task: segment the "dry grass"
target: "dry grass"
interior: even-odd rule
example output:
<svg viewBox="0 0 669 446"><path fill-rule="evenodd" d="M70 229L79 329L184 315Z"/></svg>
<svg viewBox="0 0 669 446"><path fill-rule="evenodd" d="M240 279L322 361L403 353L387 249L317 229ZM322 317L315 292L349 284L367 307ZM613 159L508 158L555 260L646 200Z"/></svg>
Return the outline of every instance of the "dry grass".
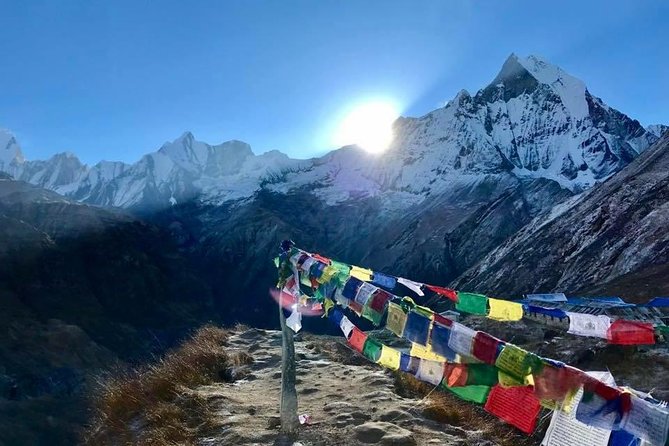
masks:
<svg viewBox="0 0 669 446"><path fill-rule="evenodd" d="M422 415L437 422L464 428L469 431L478 431L482 437L502 446L529 446L538 444L544 436L547 425L546 421L539 425L532 436L526 436L519 431L486 412L482 407L462 400L446 391L438 390L432 391L434 387L423 382L406 373L395 372L395 390L399 395L407 397L424 397Z"/></svg>
<svg viewBox="0 0 669 446"><path fill-rule="evenodd" d="M230 368L252 363L252 357L244 352L227 353L224 348L229 332L214 326L208 325L201 328L191 337L154 364L143 368L123 372L101 379L94 397L95 416L94 421L85 434L84 443L90 445L106 444L169 445L192 445L199 433L209 431L213 426L212 411L205 400L192 390L199 386L223 380L230 376Z"/></svg>

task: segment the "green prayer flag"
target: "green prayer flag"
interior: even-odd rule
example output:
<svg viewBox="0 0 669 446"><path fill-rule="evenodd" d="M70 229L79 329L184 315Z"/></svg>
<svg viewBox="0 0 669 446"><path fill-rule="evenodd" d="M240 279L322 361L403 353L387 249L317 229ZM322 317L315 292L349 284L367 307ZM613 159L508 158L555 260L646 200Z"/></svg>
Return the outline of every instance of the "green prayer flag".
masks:
<svg viewBox="0 0 669 446"><path fill-rule="evenodd" d="M377 362L381 356L382 344L376 340L367 337L362 352L365 357L371 361Z"/></svg>
<svg viewBox="0 0 669 446"><path fill-rule="evenodd" d="M467 364L467 385L478 385L493 386L498 383L498 369L494 366L486 364Z"/></svg>
<svg viewBox="0 0 669 446"><path fill-rule="evenodd" d="M491 389L489 386L481 385L468 385L470 386L458 387L445 387L452 392L460 398L466 401L482 404L486 401L489 393Z"/></svg>
<svg viewBox="0 0 669 446"><path fill-rule="evenodd" d="M456 304L456 309L461 312L478 315L486 315L488 312L488 299L485 295L461 292L457 292L458 300Z"/></svg>
<svg viewBox="0 0 669 446"><path fill-rule="evenodd" d="M383 314L380 313L376 311L367 305L366 304L363 308L362 316L370 321L376 326L378 327L380 325Z"/></svg>

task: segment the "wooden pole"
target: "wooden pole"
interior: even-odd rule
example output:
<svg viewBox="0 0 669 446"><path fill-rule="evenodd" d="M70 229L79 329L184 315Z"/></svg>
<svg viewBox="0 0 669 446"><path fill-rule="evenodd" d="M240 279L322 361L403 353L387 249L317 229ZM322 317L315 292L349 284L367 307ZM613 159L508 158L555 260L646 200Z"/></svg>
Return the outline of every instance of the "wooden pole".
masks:
<svg viewBox="0 0 669 446"><path fill-rule="evenodd" d="M281 433L292 438L296 435L299 424L297 412L298 402L296 388L296 371L294 341L293 337L294 333L286 324L286 319L283 310L282 292L280 290L280 303L279 308L282 337L282 362L281 385L280 417L281 427Z"/></svg>

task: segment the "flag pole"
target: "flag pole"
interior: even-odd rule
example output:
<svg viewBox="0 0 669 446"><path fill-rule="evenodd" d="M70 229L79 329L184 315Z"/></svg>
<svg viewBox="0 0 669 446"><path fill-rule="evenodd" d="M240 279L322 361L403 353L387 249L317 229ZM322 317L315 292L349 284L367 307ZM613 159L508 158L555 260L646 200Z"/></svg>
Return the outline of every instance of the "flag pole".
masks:
<svg viewBox="0 0 669 446"><path fill-rule="evenodd" d="M296 388L296 370L294 340L294 332L286 325L286 318L283 309L283 292L279 289L279 314L282 338L281 385L280 411L281 433L285 436L291 438L295 438L299 424L297 413L298 402ZM294 244L291 240L284 240L281 244L281 251L280 260L283 262L289 262L288 255Z"/></svg>

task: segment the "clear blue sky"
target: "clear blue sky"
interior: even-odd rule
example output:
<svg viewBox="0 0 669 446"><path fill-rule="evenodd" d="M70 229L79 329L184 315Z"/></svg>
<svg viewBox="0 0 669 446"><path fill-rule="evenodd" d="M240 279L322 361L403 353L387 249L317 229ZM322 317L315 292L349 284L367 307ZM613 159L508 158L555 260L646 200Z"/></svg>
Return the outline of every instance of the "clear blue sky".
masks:
<svg viewBox="0 0 669 446"><path fill-rule="evenodd" d="M669 122L669 3L665 0L624 1L452 0L428 1L279 0L275 1L21 0L0 0L0 126L14 131L30 159L43 158L68 149L88 163L104 159L132 161L188 130L210 144L236 138L249 142L257 153L276 148L298 157L314 156L331 148L331 131L347 108L369 97L390 97L400 102L405 115L418 116L435 108L464 88L474 92L492 79L509 53L541 55L585 81L592 93L645 124Z"/></svg>

